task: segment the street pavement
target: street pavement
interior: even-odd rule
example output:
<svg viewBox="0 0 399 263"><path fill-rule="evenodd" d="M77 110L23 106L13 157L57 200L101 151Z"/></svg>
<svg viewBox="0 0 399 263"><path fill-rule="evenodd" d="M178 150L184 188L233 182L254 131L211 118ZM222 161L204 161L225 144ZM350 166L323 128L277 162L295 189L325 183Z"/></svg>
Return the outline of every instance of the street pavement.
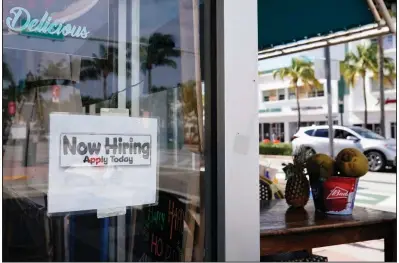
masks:
<svg viewBox="0 0 399 263"><path fill-rule="evenodd" d="M396 213L396 171L390 171L386 172L368 172L365 176L361 178L358 187L355 203L356 206L369 208ZM384 261L384 244L383 240L375 240L371 241L350 244L319 248L313 250L314 254L327 256L330 261ZM271 157L265 156L260 156L260 164L268 166L277 169L277 173L276 176L280 184L284 184L285 179L285 175L281 168L283 168L282 164L287 163L291 161L289 157L279 157L275 156Z"/></svg>

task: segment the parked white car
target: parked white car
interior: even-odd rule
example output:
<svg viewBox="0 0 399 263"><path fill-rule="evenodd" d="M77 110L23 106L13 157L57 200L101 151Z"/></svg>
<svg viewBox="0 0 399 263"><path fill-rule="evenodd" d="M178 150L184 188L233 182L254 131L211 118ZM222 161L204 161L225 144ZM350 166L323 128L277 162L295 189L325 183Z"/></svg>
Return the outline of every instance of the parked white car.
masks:
<svg viewBox="0 0 399 263"><path fill-rule="evenodd" d="M374 172L383 170L387 166L396 166L396 140L389 140L367 129L359 127L355 127L333 126L334 132L334 158L343 148L356 148L363 152L367 157L369 161L369 170ZM309 150L309 155L319 153L329 154L329 137L328 126L312 126L300 128L299 131L292 137L292 142L293 152L303 145Z"/></svg>

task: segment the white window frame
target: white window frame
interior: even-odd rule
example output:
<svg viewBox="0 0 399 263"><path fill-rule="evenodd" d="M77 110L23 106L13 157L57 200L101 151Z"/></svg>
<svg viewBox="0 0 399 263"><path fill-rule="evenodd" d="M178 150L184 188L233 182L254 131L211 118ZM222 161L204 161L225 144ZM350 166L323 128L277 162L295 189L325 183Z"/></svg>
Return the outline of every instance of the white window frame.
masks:
<svg viewBox="0 0 399 263"><path fill-rule="evenodd" d="M259 261L260 253L259 165L258 112L258 39L257 0L217 0L218 11L217 12L218 36L223 36L223 40L218 42L218 92L220 88L222 93L218 95L218 105L221 109L222 117L223 132L218 137L218 170L224 174L224 185L217 185L223 188L224 207L223 212L225 224L217 226L224 228L225 244L225 256L224 261ZM245 16L245 20L237 19ZM239 108L238 105L246 105Z"/></svg>

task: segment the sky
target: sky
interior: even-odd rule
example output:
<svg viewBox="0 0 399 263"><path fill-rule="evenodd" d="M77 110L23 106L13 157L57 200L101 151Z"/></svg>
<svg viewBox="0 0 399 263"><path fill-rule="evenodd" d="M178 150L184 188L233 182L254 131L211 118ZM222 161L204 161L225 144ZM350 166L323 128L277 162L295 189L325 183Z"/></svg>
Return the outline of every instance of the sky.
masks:
<svg viewBox="0 0 399 263"><path fill-rule="evenodd" d="M262 60L258 62L258 70L259 72L263 71L267 71L276 69L289 66L291 63L292 58L300 57L304 57L312 60L319 59L325 59L324 52L324 48L320 48L314 50L296 53L279 57L271 58L266 60ZM330 48L331 58L333 60L343 60L344 56L344 45L339 45L333 46Z"/></svg>

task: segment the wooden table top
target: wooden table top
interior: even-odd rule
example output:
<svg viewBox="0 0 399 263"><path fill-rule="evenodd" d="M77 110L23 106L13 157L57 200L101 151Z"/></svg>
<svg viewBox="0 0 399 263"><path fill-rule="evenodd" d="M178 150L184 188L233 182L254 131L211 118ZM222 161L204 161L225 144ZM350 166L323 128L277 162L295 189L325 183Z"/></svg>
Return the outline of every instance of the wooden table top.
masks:
<svg viewBox="0 0 399 263"><path fill-rule="evenodd" d="M380 223L396 221L396 214L394 213L386 212L359 207L355 207L352 215L344 216L320 214L315 212L313 201L310 199L304 210L294 210L290 209L285 200L273 200L269 201L260 201L260 236L263 237L275 235L282 235L326 229L352 227L376 224Z"/></svg>

